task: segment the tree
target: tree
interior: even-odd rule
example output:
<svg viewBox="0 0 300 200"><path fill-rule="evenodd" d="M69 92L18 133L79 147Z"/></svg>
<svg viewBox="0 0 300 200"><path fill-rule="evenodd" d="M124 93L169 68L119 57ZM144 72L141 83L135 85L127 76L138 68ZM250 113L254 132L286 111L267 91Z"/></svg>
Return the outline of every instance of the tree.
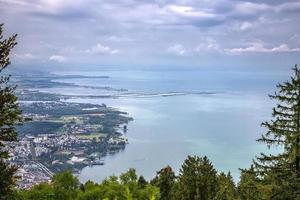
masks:
<svg viewBox="0 0 300 200"><path fill-rule="evenodd" d="M138 183L138 187L142 189L144 189L147 184L148 184L145 178L141 175L140 177L139 175Z"/></svg>
<svg viewBox="0 0 300 200"><path fill-rule="evenodd" d="M242 169L241 171L240 180L237 188L239 196L241 200L259 200L264 199L263 196L262 189L261 191L262 185L261 180L258 178L254 169L253 165L251 165L250 169ZM267 193L266 190L265 193Z"/></svg>
<svg viewBox="0 0 300 200"><path fill-rule="evenodd" d="M70 171L64 171L66 172L59 173L53 176L52 182L54 190L55 197L56 199L69 200L74 199L77 195L77 191L79 184L79 182L77 178L73 176L72 172Z"/></svg>
<svg viewBox="0 0 300 200"><path fill-rule="evenodd" d="M136 173L136 170L132 168L131 168L126 172L121 174L119 178L121 182L125 187L125 193L124 193L127 200L130 200L138 196L138 177Z"/></svg>
<svg viewBox="0 0 300 200"><path fill-rule="evenodd" d="M261 136L261 138L257 141L267 144L269 148L272 146L278 146L282 147L282 151L280 153L267 155L263 153L257 157L257 161L255 161L256 168L260 175L266 177L272 177L276 186L273 192L279 194L287 188L289 188L289 192L293 193L293 198L300 198L300 69L296 64L293 70L293 74L289 80L277 86L278 91L273 94L275 95L269 95L271 99L277 100L277 104L273 109L272 115L273 119L262 123L262 126L266 128L267 132Z"/></svg>
<svg viewBox="0 0 300 200"><path fill-rule="evenodd" d="M214 199L215 200L236 200L237 198L235 185L233 179L233 178L230 173L230 171L226 176L226 174L222 172L217 178L218 180L218 191Z"/></svg>
<svg viewBox="0 0 300 200"><path fill-rule="evenodd" d="M74 176L73 175L71 171L64 171L66 172L59 173L55 175L54 176L52 180L54 188L55 187L57 187L62 188L68 190L74 190L78 188L79 184L79 183L78 179Z"/></svg>
<svg viewBox="0 0 300 200"><path fill-rule="evenodd" d="M209 200L214 198L216 194L217 190L217 173L213 166L206 156L202 158L196 156L189 156L184 162L180 171L178 183L178 192L179 190L178 198L182 200Z"/></svg>
<svg viewBox="0 0 300 200"><path fill-rule="evenodd" d="M156 177L152 180L152 184L156 186L160 189L160 200L168 200L173 199L173 190L175 182L175 174L170 166L168 166L158 171Z"/></svg>
<svg viewBox="0 0 300 200"><path fill-rule="evenodd" d="M97 191L99 193L101 198L99 199L120 199L129 200L133 199L146 200L158 200L159 198L159 188L156 187L149 184L142 178L138 179L141 181L138 181L136 173L134 169L129 169L128 171L120 175L119 178L115 176L111 176L111 177L103 181L98 187L100 190L98 191L94 189L93 192L94 195ZM85 197L88 192L90 192L90 188L89 190L86 190L84 195Z"/></svg>
<svg viewBox="0 0 300 200"><path fill-rule="evenodd" d="M110 176L110 177L106 179L102 182L100 186L101 190L101 199L125 199L125 194L124 196L125 190L125 186L120 184L118 180L118 177L114 176Z"/></svg>
<svg viewBox="0 0 300 200"><path fill-rule="evenodd" d="M40 183L42 184L37 185L32 188L31 188L30 192L25 192L24 198L25 196L26 198L26 199L43 200L55 200L55 196L53 188L49 184L45 183Z"/></svg>
<svg viewBox="0 0 300 200"><path fill-rule="evenodd" d="M149 184L144 188L146 189L140 190L139 198L136 199L143 200L159 200L160 198L160 193L159 188L156 187Z"/></svg>
<svg viewBox="0 0 300 200"><path fill-rule="evenodd" d="M137 183L138 177L137 178L136 170L132 168L131 167L128 171L120 175L121 184L122 183L124 184Z"/></svg>
<svg viewBox="0 0 300 200"><path fill-rule="evenodd" d="M17 98L14 93L16 86L10 86L10 80L11 76L3 73L5 69L9 66L10 62L9 56L11 51L13 47L17 44L15 40L17 35L12 36L7 39L4 39L3 34L3 24L0 24L0 178L0 199L7 199L15 183L15 179L14 174L16 170L16 166L12 166L7 162L8 156L8 151L5 142L15 141L17 138L17 133L15 127L17 123L21 122L21 111L17 102Z"/></svg>

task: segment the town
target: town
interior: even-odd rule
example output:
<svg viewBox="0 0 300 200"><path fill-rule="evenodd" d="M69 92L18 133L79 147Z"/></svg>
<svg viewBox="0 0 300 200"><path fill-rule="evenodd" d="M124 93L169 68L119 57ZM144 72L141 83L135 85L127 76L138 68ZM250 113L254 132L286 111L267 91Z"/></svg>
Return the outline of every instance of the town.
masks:
<svg viewBox="0 0 300 200"><path fill-rule="evenodd" d="M133 119L125 115L128 114L108 107L105 105L79 104L53 101L54 102L33 102L19 103L23 111L23 116L26 121L23 125L18 126L19 138L18 142L9 142L10 161L18 167L18 174L19 178L17 183L19 188L25 189L30 188L34 185L43 182L49 182L53 174L66 170L72 170L74 174L79 173L81 169L87 166L98 165L105 165L103 158L108 154L113 154L123 150L128 142L126 137L127 129L127 123Z"/></svg>

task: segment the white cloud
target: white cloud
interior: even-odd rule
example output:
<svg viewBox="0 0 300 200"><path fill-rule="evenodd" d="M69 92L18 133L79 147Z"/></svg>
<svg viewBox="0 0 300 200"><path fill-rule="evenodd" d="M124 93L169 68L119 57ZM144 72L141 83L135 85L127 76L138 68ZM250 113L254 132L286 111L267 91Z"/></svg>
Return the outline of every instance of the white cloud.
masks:
<svg viewBox="0 0 300 200"><path fill-rule="evenodd" d="M243 15L254 15L260 12L264 12L268 11L275 12L286 12L299 11L300 9L300 2L298 1L294 2L290 2L282 3L277 5L273 5L265 3L261 3L245 2L239 3L235 5L235 10L233 11Z"/></svg>
<svg viewBox="0 0 300 200"><path fill-rule="evenodd" d="M300 51L300 48L291 48L286 44L281 44L280 46L272 48L271 50L270 48L270 52L296 52Z"/></svg>
<svg viewBox="0 0 300 200"><path fill-rule="evenodd" d="M217 14L210 12L207 11L209 10L197 10L192 7L186 6L173 5L169 5L168 7L167 5L167 9L172 12L179 15L187 17L191 17L208 18L214 18L218 16Z"/></svg>
<svg viewBox="0 0 300 200"><path fill-rule="evenodd" d="M99 43L98 44L90 49L88 49L84 52L88 53L97 54L105 55L103 54L108 54L112 55L116 54L120 52L118 49L112 49L111 47L103 45Z"/></svg>
<svg viewBox="0 0 300 200"><path fill-rule="evenodd" d="M205 53L210 52L221 52L220 46L219 45L216 40L211 38L207 38L207 39L196 47L195 51L198 53L207 52Z"/></svg>
<svg viewBox="0 0 300 200"><path fill-rule="evenodd" d="M63 11L78 10L83 6L85 5L84 2L84 0L63 0L65 1L57 0L42 0L40 1L33 1L33 5L35 5L36 9L36 11L43 12L41 13L57 14L63 12Z"/></svg>
<svg viewBox="0 0 300 200"><path fill-rule="evenodd" d="M262 3L243 2L235 5L235 11L241 14L246 15L253 15L261 11L271 10L274 9L270 6L266 4Z"/></svg>
<svg viewBox="0 0 300 200"><path fill-rule="evenodd" d="M63 56L59 55L53 55L49 57L49 60L54 61L60 63L66 62L67 60L67 58Z"/></svg>
<svg viewBox="0 0 300 200"><path fill-rule="evenodd" d="M241 22L240 29L241 31L245 31L250 29L253 28L254 25L252 23L248 22L243 22L242 24Z"/></svg>
<svg viewBox="0 0 300 200"><path fill-rule="evenodd" d="M168 6L169 10L174 12L176 13L185 14L189 12L192 12L193 10L193 8L188 6L187 6L172 5Z"/></svg>
<svg viewBox="0 0 300 200"><path fill-rule="evenodd" d="M187 48L186 50L183 46L184 45L179 44L175 44L171 46L167 49L167 52L180 56L184 56L188 54Z"/></svg>
<svg viewBox="0 0 300 200"><path fill-rule="evenodd" d="M284 3L276 7L275 10L279 12L284 11L290 12L291 11L299 11L300 9L300 3L299 1L297 2L290 2Z"/></svg>
<svg viewBox="0 0 300 200"><path fill-rule="evenodd" d="M183 45L179 44L175 44L169 47L167 50L168 53L174 54L178 56L191 56L198 55L203 53L207 54L208 53L222 53L222 51L219 45L215 39L210 38L206 38L199 44L195 47L184 47Z"/></svg>
<svg viewBox="0 0 300 200"><path fill-rule="evenodd" d="M225 49L226 52L236 54L251 52L256 53L264 53L281 52L299 52L300 50L300 48L291 48L286 44L282 44L278 46L272 48L268 48L264 47L264 45L260 42L255 42L257 43L253 43L249 46L244 48L239 48Z"/></svg>
<svg viewBox="0 0 300 200"><path fill-rule="evenodd" d="M134 39L126 37L118 36L113 35L113 36L108 37L109 42L110 41L117 42L129 42L134 41Z"/></svg>
<svg viewBox="0 0 300 200"><path fill-rule="evenodd" d="M0 0L0 3L4 3L6 5L11 5L15 7L15 9L21 8L22 11L38 13L51 14L62 14L63 12L76 11L80 11L81 8L82 10L82 6L86 5L84 0L63 0L65 1L59 0Z"/></svg>
<svg viewBox="0 0 300 200"><path fill-rule="evenodd" d="M8 4L12 4L16 6L25 6L30 5L30 3L25 1L19 0L0 0L0 3Z"/></svg>
<svg viewBox="0 0 300 200"><path fill-rule="evenodd" d="M23 54L15 54L16 57L20 59L33 59L36 57L34 56L30 53L25 53Z"/></svg>
<svg viewBox="0 0 300 200"><path fill-rule="evenodd" d="M169 17L165 19L168 20L172 17L177 17L177 20L187 20L186 23L189 23L196 26L202 23L202 24L207 25L211 24L212 25L217 24L224 20L225 16L224 15L220 13L216 13L214 9L200 9L196 7L187 6L173 5L169 5L165 7L166 13L164 13L169 15Z"/></svg>

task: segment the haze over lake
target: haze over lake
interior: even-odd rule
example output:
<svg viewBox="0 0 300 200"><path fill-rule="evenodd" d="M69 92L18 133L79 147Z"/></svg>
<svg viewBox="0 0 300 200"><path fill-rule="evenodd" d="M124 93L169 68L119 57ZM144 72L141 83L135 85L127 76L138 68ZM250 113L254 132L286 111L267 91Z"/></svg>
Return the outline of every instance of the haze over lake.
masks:
<svg viewBox="0 0 300 200"><path fill-rule="evenodd" d="M100 181L112 174L118 175L130 168L135 168L139 174L143 174L148 179L153 178L156 171L168 165L172 166L177 173L184 159L189 155L208 156L219 171L231 171L235 179L238 180L239 168L249 167L254 156L265 150L265 146L258 144L255 140L265 131L259 126L262 121L269 119L273 102L266 96L274 91L276 83L288 79L288 72L282 71L265 72L204 70L174 70L170 71L154 70L121 70L117 71L84 71L52 72L67 75L106 76L110 78L84 78L60 79L59 82L73 83L78 85L107 87L103 89L71 88L42 88L41 91L63 94L89 95L93 96L102 95L110 96L110 98L74 98L67 101L100 104L104 103L108 106L127 112L135 119L129 123L127 135L129 142L124 151L104 158L105 165L84 168L79 175L80 181L84 182L88 180Z"/></svg>

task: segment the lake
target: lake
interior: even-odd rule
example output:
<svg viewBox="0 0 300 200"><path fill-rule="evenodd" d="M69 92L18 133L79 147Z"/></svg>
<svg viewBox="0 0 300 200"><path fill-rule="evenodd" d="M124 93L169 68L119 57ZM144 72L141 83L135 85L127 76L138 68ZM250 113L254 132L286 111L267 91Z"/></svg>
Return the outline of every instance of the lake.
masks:
<svg viewBox="0 0 300 200"><path fill-rule="evenodd" d="M135 168L139 174L143 174L148 180L154 177L156 172L167 165L171 166L177 173L187 155L208 156L218 171L231 172L237 182L239 175L239 168L249 167L254 157L266 149L265 145L258 144L255 140L265 131L260 126L261 122L271 117L271 109L274 104L267 95L275 91L277 83L288 79L288 72L280 71L274 71L270 73L266 71L260 72L224 70L173 70L169 71L145 70L127 70L111 71L57 71L52 73L71 75L100 76L109 76L109 78L90 78L62 79L58 81L87 86L109 87L116 89L124 89L128 91L93 88L44 88L40 91L65 94L88 95L112 95L116 98L79 98L69 99L70 102L79 102L99 104L105 103L107 105L129 113L134 119L128 126L127 136L130 141L123 152L105 157L105 165L84 168L78 177L83 182L88 180L99 181L111 175L118 175L130 168Z"/></svg>

